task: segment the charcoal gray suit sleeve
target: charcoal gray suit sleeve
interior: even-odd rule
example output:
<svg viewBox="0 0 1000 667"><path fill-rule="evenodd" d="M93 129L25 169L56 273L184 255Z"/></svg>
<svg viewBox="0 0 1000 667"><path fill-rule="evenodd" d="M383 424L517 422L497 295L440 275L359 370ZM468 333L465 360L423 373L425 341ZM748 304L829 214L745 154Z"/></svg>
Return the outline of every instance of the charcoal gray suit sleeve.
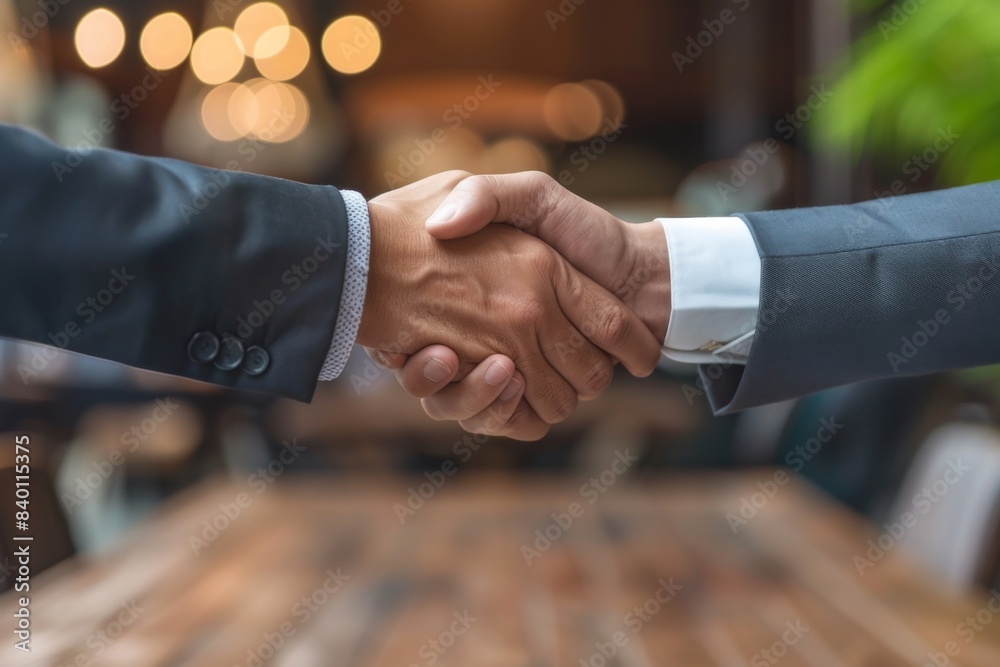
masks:
<svg viewBox="0 0 1000 667"><path fill-rule="evenodd" d="M863 380L914 375L1000 363L1000 183L996 182L948 190L878 200L855 205L743 214L761 256L761 290L755 338L745 366L723 362L699 367L702 385L715 412L722 414L796 397L830 387Z"/></svg>
<svg viewBox="0 0 1000 667"><path fill-rule="evenodd" d="M140 157L107 150L80 152L59 147L31 132L0 123L0 336L35 342L143 368L245 390L261 391L309 401L333 339L345 271L347 224L343 198L334 187L308 185L238 172L213 170L171 160ZM42 371L26 366L18 371L27 385Z"/></svg>

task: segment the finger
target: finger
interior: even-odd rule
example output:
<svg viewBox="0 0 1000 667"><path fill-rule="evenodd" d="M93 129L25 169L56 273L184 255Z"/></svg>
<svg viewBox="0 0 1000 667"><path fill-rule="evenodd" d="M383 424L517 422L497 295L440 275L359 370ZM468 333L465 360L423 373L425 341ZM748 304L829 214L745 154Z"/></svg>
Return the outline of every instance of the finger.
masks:
<svg viewBox="0 0 1000 667"><path fill-rule="evenodd" d="M431 345L411 355L404 365L396 371L397 380L406 392L417 398L423 398L431 395L445 387L455 378L460 366L457 354L448 347L440 345Z"/></svg>
<svg viewBox="0 0 1000 667"><path fill-rule="evenodd" d="M546 435L551 429L551 425L542 420L534 411L523 398L513 402L512 410L510 416L506 418L506 422L497 427L503 418L499 416L493 416L493 408L488 409L484 414L484 421L480 424L473 420L469 420L461 422L462 427L468 432L496 436L501 436L522 441L537 441Z"/></svg>
<svg viewBox="0 0 1000 667"><path fill-rule="evenodd" d="M482 411L459 423L468 432L487 435L498 435L520 440L537 440L547 433L550 426L539 417L523 399L524 387L524 377L516 371L514 377L500 396Z"/></svg>
<svg viewBox="0 0 1000 667"><path fill-rule="evenodd" d="M635 376L646 377L654 371L661 357L661 345L639 317L614 296L564 262L558 262L554 271L553 281L558 301L563 313L592 343L618 360Z"/></svg>
<svg viewBox="0 0 1000 667"><path fill-rule="evenodd" d="M477 366L461 381L453 383L424 398L422 403L428 415L437 420L460 421L472 417L486 409L507 390L518 390L517 386L511 388L515 371L515 366L512 360L502 355L492 355Z"/></svg>
<svg viewBox="0 0 1000 667"><path fill-rule="evenodd" d="M539 332L539 343L544 354L549 363L574 389L580 400L592 400L600 396L608 387L613 377L614 363L610 356L594 344L561 314L545 320L544 329Z"/></svg>
<svg viewBox="0 0 1000 667"><path fill-rule="evenodd" d="M365 351L375 364L383 368L389 370L397 370L403 367L409 357L408 355L400 353L393 353L365 347Z"/></svg>
<svg viewBox="0 0 1000 667"><path fill-rule="evenodd" d="M513 439L523 441L537 441L544 437L551 430L551 425L540 418L523 398L517 404L513 413L508 420L507 425L496 434Z"/></svg>
<svg viewBox="0 0 1000 667"><path fill-rule="evenodd" d="M527 403L542 420L549 424L559 423L572 415L578 405L578 395L574 388L552 367L542 352L539 349L536 353L517 361L517 367L525 377L525 399Z"/></svg>
<svg viewBox="0 0 1000 667"><path fill-rule="evenodd" d="M519 371L515 371L514 375L500 394L491 402L480 406L480 410L463 418L459 423L466 430L472 433L491 435L501 435L510 427L509 421L522 400L525 386L524 377ZM536 416L538 422L543 423L541 419Z"/></svg>

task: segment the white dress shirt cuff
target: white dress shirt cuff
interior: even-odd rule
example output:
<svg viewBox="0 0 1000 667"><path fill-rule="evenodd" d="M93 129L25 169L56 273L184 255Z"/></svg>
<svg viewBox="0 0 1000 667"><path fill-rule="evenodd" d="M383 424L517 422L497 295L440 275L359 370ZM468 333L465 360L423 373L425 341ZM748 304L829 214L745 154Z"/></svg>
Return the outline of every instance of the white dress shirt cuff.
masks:
<svg viewBox="0 0 1000 667"><path fill-rule="evenodd" d="M756 245L745 222L737 217L660 219L666 235L670 265L671 311L663 351L670 359L690 363L734 363L745 364L753 341L760 296L760 259Z"/></svg>
<svg viewBox="0 0 1000 667"><path fill-rule="evenodd" d="M333 380L342 372L352 352L361 320L367 285L370 248L370 224L367 201L357 192L342 190L341 194L347 210L348 236L344 283L332 342L319 376L320 381Z"/></svg>

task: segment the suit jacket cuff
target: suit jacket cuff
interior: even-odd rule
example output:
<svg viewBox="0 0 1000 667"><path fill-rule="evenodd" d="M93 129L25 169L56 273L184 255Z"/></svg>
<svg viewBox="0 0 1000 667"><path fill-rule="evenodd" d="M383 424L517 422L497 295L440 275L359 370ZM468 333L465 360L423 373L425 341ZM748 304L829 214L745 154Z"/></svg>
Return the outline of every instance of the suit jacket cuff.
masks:
<svg viewBox="0 0 1000 667"><path fill-rule="evenodd" d="M358 192L343 190L341 192L347 212L348 224L348 249L344 283L332 342L318 379L325 381L336 379L344 369L353 349L360 323L365 300L368 272L370 248L370 225L367 202Z"/></svg>

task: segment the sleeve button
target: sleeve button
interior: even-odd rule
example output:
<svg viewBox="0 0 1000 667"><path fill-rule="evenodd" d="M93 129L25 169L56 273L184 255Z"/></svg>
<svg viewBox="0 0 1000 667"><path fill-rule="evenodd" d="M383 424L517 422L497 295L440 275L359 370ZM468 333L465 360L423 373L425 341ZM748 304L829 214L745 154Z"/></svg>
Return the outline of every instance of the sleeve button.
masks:
<svg viewBox="0 0 1000 667"><path fill-rule="evenodd" d="M211 362L218 356L220 349L220 341L213 333L204 331L194 335L190 341L187 350L189 358L194 362L200 364L206 364Z"/></svg>
<svg viewBox="0 0 1000 667"><path fill-rule="evenodd" d="M268 352L263 348L259 346L251 346L246 352L243 362L243 371L250 375L255 376L259 375L266 371L270 362L270 358Z"/></svg>
<svg viewBox="0 0 1000 667"><path fill-rule="evenodd" d="M244 348L241 342L235 336L227 335L222 338L219 352L214 361L215 366L221 370L230 371L239 367L244 358Z"/></svg>

